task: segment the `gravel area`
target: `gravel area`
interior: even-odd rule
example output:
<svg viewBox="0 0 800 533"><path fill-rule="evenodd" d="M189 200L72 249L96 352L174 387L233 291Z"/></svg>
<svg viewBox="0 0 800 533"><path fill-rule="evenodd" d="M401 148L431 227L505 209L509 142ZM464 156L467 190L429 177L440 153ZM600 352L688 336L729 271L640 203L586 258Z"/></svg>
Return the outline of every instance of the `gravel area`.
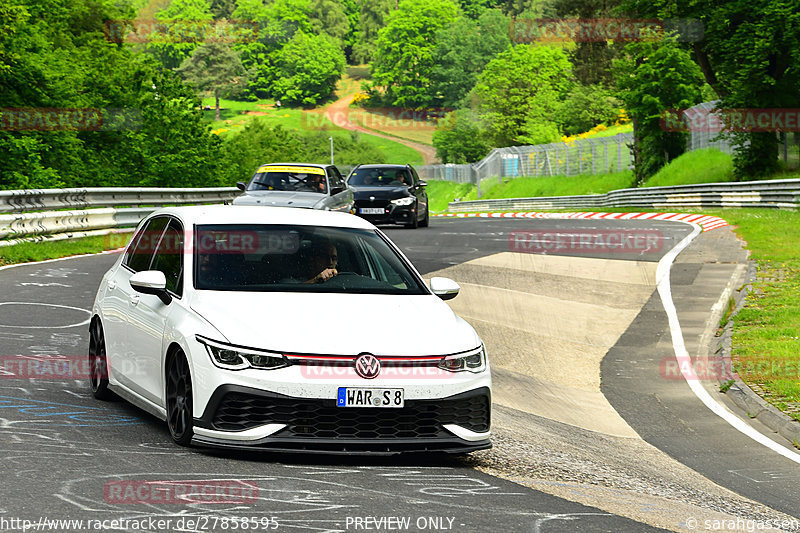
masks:
<svg viewBox="0 0 800 533"><path fill-rule="evenodd" d="M485 472L546 492L674 531L690 531L686 521L691 518L717 520L741 519L755 521L793 520L789 516L742 497L716 484L640 439L612 437L499 406L493 406L493 449L474 453L464 459L466 463ZM800 531L795 518L795 527L785 531ZM739 530L727 528L723 531Z"/></svg>

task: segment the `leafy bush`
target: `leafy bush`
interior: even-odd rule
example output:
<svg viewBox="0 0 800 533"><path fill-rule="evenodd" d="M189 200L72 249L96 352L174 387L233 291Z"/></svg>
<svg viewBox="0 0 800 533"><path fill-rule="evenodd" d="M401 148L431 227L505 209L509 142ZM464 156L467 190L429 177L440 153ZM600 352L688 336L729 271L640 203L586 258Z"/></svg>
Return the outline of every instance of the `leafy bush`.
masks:
<svg viewBox="0 0 800 533"><path fill-rule="evenodd" d="M556 120L565 135L576 135L587 131L599 124L611 125L617 120L622 103L606 88L601 85L584 85L578 84L573 87L560 107Z"/></svg>
<svg viewBox="0 0 800 533"><path fill-rule="evenodd" d="M436 130L433 135L433 144L436 148L438 157L445 163L468 163L475 162L483 158L491 149L486 140L486 133L481 127L475 113L467 108L446 114L445 118L440 120Z"/></svg>

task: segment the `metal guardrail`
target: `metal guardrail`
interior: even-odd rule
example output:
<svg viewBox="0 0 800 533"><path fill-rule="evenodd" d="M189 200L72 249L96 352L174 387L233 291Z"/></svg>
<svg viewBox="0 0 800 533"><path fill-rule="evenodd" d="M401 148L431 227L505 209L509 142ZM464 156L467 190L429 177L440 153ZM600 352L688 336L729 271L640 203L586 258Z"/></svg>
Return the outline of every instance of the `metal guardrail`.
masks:
<svg viewBox="0 0 800 533"><path fill-rule="evenodd" d="M221 188L102 188L66 189L43 189L0 191L0 214L0 229L0 243L0 247L33 240L55 240L119 232L121 228L133 228L146 216L159 207L167 205L187 205L229 202L241 193L236 187Z"/></svg>
<svg viewBox="0 0 800 533"><path fill-rule="evenodd" d="M240 193L235 187L208 188L109 188L38 189L0 191L0 213L16 213L54 209L79 209L94 207L180 205L200 203L219 203L231 200Z"/></svg>
<svg viewBox="0 0 800 533"><path fill-rule="evenodd" d="M659 187L615 190L605 194L555 197L541 197L453 202L449 203L448 210L452 212L502 210L535 210L622 207L631 207L653 209L738 207L781 208L795 209L800 208L800 179L788 179Z"/></svg>

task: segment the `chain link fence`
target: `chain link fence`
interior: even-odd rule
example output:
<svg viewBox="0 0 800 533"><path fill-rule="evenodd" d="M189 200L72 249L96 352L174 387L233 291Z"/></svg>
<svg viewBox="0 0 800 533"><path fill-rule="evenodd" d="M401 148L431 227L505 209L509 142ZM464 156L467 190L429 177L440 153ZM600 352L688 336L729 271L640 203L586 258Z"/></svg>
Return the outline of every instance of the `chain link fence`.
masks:
<svg viewBox="0 0 800 533"><path fill-rule="evenodd" d="M615 136L580 139L567 143L555 143L538 145L509 147L494 149L481 161L471 164L450 164L421 166L418 170L421 177L427 180L445 180L454 182L479 184L484 179L492 177L514 178L523 177L575 176L585 174L603 174L627 170L633 167L631 148L633 141L633 133L622 133ZM734 150L732 139L715 132L703 131L691 131L686 147L689 151L706 148L715 148L725 153L732 154ZM779 133L779 156L787 168L800 168L800 136L796 133ZM702 103L685 111L688 120L694 115L713 114L717 101Z"/></svg>
<svg viewBox="0 0 800 533"><path fill-rule="evenodd" d="M626 133L610 137L603 137L588 139L578 139L574 142L499 148L494 150L478 163L466 164L429 165L418 168L420 174L424 179L452 181L462 183L477 183L481 180L491 177L531 177L568 176L617 172L631 168L633 163L629 144L632 144L632 134Z"/></svg>

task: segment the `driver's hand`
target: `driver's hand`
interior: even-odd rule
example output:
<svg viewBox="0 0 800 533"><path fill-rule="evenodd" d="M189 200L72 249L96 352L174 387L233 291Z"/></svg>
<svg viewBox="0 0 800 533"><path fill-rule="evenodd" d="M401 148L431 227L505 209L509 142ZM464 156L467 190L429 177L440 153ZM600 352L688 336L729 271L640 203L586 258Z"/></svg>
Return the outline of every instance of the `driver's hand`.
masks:
<svg viewBox="0 0 800 533"><path fill-rule="evenodd" d="M320 273L315 277L316 283L321 283L327 281L338 274L338 271L335 269L327 268Z"/></svg>

